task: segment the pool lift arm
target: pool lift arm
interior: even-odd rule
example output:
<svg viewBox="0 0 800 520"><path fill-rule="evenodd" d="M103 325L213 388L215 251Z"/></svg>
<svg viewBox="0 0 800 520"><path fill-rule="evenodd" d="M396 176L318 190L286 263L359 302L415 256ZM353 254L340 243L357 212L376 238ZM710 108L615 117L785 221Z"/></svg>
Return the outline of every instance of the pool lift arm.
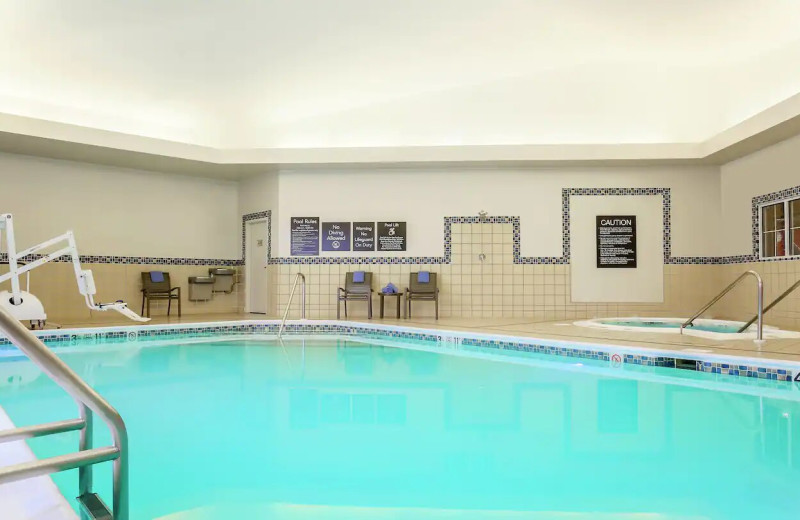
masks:
<svg viewBox="0 0 800 520"><path fill-rule="evenodd" d="M126 303L120 300L112 303L94 303L96 288L91 270L82 269L78 252L73 233L70 231L24 250L17 253L14 232L12 214L0 214L0 243L4 232L7 238L7 249L9 272L0 276L0 283L11 281L11 291L0 291L0 307L4 308L20 321L29 321L33 329L37 324L42 328L47 318L41 301L27 290L23 291L20 287L20 277L38 267L66 255L70 255L79 291L85 298L86 304L90 310L101 311L113 310L135 321L147 322L150 318L143 318L128 308ZM65 246L34 261L21 265L19 259L64 242Z"/></svg>

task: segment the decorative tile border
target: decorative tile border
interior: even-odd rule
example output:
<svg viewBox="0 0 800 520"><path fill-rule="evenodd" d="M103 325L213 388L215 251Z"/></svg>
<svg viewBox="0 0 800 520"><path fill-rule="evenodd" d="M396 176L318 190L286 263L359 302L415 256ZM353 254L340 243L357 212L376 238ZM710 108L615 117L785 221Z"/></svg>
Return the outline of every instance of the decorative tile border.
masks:
<svg viewBox="0 0 800 520"><path fill-rule="evenodd" d="M235 259L217 259L197 258L175 257L140 257L118 256L90 255L79 255L81 263L110 264L129 265L133 264L152 265L186 265L209 266L236 266L241 265L241 260ZM40 254L31 254L19 259L25 262L29 263L39 259L45 256ZM73 261L69 256L64 256L52 261L64 263ZM0 253L0 263L8 263L8 258L7 253Z"/></svg>
<svg viewBox="0 0 800 520"><path fill-rule="evenodd" d="M246 226L249 221L265 219L267 223L267 260L269 261L272 255L271 242L272 244L272 219L271 210L265 210L263 211L242 215L241 249L241 259L238 265L244 265L246 258Z"/></svg>
<svg viewBox="0 0 800 520"><path fill-rule="evenodd" d="M364 265L387 264L450 264L452 260L452 225L466 223L511 224L513 237L513 260L514 264L559 265L569 264L571 252L570 235L570 202L572 196L662 196L663 237L662 242L664 263L676 265L696 264L717 265L769 261L781 261L797 259L790 257L759 259L758 205L800 195L800 185L752 198L752 253L743 255L702 257L684 256L672 257L671 244L671 188L562 188L562 252L560 256L545 256L525 257L521 256L521 225L519 216L490 216L482 220L476 216L454 216L444 217L443 241L443 256L354 256L272 257L272 211L268 210L242 215L241 259L214 259L81 255L80 262L91 263L160 265L242 266L245 261L245 235L247 222L260 219L267 219L268 245L267 249L268 263L281 265L292 264L308 265L313 264L360 264ZM35 254L22 259L28 263L44 256ZM7 253L0 253L0 262L8 262ZM66 262L70 260L63 257L55 261Z"/></svg>
<svg viewBox="0 0 800 520"><path fill-rule="evenodd" d="M697 361L697 371L734 376L740 376L763 379L786 381L792 381L792 372L785 369L744 365L732 363L723 363L704 361Z"/></svg>
<svg viewBox="0 0 800 520"><path fill-rule="evenodd" d="M357 323L306 322L302 323L295 322L286 324L285 335L339 335L370 339L394 339L423 342L431 346L447 349L453 346L505 351L522 352L606 362L612 367L631 365L671 368L676 368L676 357L665 353L659 354L630 353L625 347L618 350L608 345L570 345L563 342L549 342L533 338L529 340L518 338L490 337L467 333L401 329ZM35 334L52 347L59 348L88 345L136 342L146 340L158 340L204 338L223 335L250 336L278 333L279 321L246 321L208 324L165 326L141 326L116 328L80 329L73 331L40 331ZM794 380L800 383L800 371L777 366L728 363L706 360L683 354L689 359L695 361L697 371L729 376L790 382ZM5 337L0 337L0 352L16 351L14 347Z"/></svg>

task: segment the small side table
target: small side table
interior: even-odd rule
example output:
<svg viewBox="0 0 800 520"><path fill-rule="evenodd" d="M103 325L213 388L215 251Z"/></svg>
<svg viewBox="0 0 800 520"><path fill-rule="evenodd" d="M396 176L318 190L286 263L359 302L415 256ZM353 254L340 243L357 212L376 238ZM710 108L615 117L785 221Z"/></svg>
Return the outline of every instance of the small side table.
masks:
<svg viewBox="0 0 800 520"><path fill-rule="evenodd" d="M403 293L399 292L395 293L388 293L378 292L380 299L380 318L384 318L384 302L386 296L391 297L396 297L397 301L396 310L396 316L399 320L401 316L401 310L400 312L401 305L401 301Z"/></svg>

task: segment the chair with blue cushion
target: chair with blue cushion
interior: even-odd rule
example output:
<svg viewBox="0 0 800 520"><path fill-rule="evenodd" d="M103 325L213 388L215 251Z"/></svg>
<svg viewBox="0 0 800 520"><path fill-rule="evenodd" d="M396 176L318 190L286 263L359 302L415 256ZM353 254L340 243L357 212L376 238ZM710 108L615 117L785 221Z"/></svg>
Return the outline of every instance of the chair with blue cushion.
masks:
<svg viewBox="0 0 800 520"><path fill-rule="evenodd" d="M141 272L142 286L142 310L141 314L145 316L145 302L146 304L146 316L150 318L150 304L151 300L168 300L167 316L169 316L171 308L171 301L176 300L178 304L178 316L181 317L181 291L180 287L172 287L170 280L169 273L160 271Z"/></svg>
<svg viewBox="0 0 800 520"><path fill-rule="evenodd" d="M438 319L438 313L439 307L438 303L439 291L437 284L437 274L425 271L415 272L410 273L409 285L406 289L406 317L411 318L411 300L433 301L435 304L435 319Z"/></svg>
<svg viewBox="0 0 800 520"><path fill-rule="evenodd" d="M345 287L339 287L337 295L337 319L340 319L340 303L344 302L345 317L347 318L347 301L367 301L368 318L372 319L372 273L363 271L346 272Z"/></svg>

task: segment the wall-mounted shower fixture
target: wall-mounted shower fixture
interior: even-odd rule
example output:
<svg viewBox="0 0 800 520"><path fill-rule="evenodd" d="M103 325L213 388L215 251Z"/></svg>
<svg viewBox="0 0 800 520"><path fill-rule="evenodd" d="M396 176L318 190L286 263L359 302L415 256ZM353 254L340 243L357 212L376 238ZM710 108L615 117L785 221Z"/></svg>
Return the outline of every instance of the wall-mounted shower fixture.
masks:
<svg viewBox="0 0 800 520"><path fill-rule="evenodd" d="M478 213L479 219L480 222L484 223L487 221L487 217L488 213L484 210L480 210ZM481 263L485 261L486 257L486 255L482 252L478 255L478 259Z"/></svg>

